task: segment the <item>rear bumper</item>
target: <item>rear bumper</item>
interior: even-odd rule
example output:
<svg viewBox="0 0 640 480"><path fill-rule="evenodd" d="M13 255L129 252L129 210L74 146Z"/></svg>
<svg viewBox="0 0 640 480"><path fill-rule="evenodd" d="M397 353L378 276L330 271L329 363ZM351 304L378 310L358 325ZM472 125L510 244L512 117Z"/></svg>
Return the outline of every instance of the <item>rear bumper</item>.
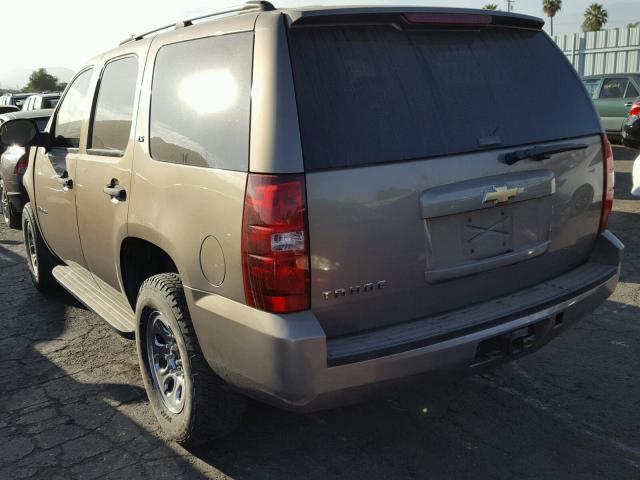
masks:
<svg viewBox="0 0 640 480"><path fill-rule="evenodd" d="M521 292L448 314L446 322L434 317L354 335L327 340L317 320L310 311L287 315L268 314L209 293L186 289L187 298L197 335L207 361L218 374L241 391L253 397L290 410L310 411L358 401L379 389L419 374L429 374L438 378L464 375L533 351L546 343L603 302L614 290L618 281L623 245L609 232L604 232L598 239L590 261L572 272ZM454 330L443 325L454 325Z"/></svg>

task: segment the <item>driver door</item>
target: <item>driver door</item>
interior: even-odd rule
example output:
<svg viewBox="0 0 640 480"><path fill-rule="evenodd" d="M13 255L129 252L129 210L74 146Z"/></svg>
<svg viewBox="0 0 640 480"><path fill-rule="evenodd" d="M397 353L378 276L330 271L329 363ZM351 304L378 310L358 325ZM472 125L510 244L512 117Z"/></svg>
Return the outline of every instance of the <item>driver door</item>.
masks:
<svg viewBox="0 0 640 480"><path fill-rule="evenodd" d="M41 147L37 149L34 166L34 186L36 213L41 231L50 249L61 259L70 266L76 264L86 266L81 247L76 215L76 186L75 181L76 165L81 145L85 140L90 106L90 94L96 86L92 68L87 68L76 76L70 85L61 101L50 128L54 140L53 147L46 149Z"/></svg>

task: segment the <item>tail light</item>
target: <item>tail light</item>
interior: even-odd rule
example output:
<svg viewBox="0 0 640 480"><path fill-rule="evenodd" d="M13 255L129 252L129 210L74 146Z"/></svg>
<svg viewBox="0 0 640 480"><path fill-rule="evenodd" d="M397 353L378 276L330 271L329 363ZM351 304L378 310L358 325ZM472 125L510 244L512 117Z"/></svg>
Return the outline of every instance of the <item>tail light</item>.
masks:
<svg viewBox="0 0 640 480"><path fill-rule="evenodd" d="M638 102L633 103L629 113L630 116L640 116L640 101L636 101Z"/></svg>
<svg viewBox="0 0 640 480"><path fill-rule="evenodd" d="M456 26L479 25L490 25L492 22L492 17L488 15L469 14L427 13L408 13L403 15L404 20L409 24L420 25L439 25Z"/></svg>
<svg viewBox="0 0 640 480"><path fill-rule="evenodd" d="M602 231L607 227L608 219L610 213L613 207L614 194L615 172L613 153L611 145L606 135L602 135L602 144L604 156L604 185L603 206L599 230Z"/></svg>
<svg viewBox="0 0 640 480"><path fill-rule="evenodd" d="M266 311L277 313L288 313L308 309L310 302L309 258L305 182L304 175L271 175L249 174L245 198L242 240L243 269L246 301L248 305Z"/></svg>
<svg viewBox="0 0 640 480"><path fill-rule="evenodd" d="M24 156L17 162L17 163L14 169L14 173L17 175L24 175L27 169L28 165L28 157Z"/></svg>

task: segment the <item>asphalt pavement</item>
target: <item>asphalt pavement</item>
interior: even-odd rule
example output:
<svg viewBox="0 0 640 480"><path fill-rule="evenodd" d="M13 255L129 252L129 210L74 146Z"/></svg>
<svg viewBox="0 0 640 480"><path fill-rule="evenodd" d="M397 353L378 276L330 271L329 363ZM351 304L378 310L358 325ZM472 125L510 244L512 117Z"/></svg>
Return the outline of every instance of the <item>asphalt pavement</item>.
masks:
<svg viewBox="0 0 640 480"><path fill-rule="evenodd" d="M326 479L337 478L370 479L636 479L640 478L640 201L629 196L633 152L616 147L616 203L609 227L627 245L621 281L614 295L592 314L538 352L486 374L441 387L421 385L360 405L306 415L288 413L255 403L251 405L242 427L233 435L190 452L162 439L144 392L133 342L118 335L97 317L64 293L48 298L33 289L24 262L25 253L20 233L0 226L0 479L39 478L47 479L140 478Z"/></svg>

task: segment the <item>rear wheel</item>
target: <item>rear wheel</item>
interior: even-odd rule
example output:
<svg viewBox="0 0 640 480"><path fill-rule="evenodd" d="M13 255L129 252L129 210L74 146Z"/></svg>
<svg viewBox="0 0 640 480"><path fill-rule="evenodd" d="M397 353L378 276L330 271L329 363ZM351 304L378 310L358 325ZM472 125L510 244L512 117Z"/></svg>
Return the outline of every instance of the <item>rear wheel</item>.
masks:
<svg viewBox="0 0 640 480"><path fill-rule="evenodd" d="M152 276L144 282L139 292L136 308L137 322L136 341L143 380L152 408L168 439L176 441L187 447L192 447L229 433L237 428L244 412L246 399L235 392L209 368L198 343L191 321L179 276L171 273Z"/></svg>
<svg viewBox="0 0 640 480"><path fill-rule="evenodd" d="M57 291L59 287L57 282L53 276L52 270L60 261L50 251L44 242L38 226L30 203L28 203L23 207L22 218L22 226L24 242L27 253L27 262L31 278L34 285L38 290L44 293L51 293Z"/></svg>
<svg viewBox="0 0 640 480"><path fill-rule="evenodd" d="M2 211L2 215L6 224L11 228L16 229L20 229L20 215L16 212L11 203L8 196L5 186L4 181L0 178L0 207Z"/></svg>

